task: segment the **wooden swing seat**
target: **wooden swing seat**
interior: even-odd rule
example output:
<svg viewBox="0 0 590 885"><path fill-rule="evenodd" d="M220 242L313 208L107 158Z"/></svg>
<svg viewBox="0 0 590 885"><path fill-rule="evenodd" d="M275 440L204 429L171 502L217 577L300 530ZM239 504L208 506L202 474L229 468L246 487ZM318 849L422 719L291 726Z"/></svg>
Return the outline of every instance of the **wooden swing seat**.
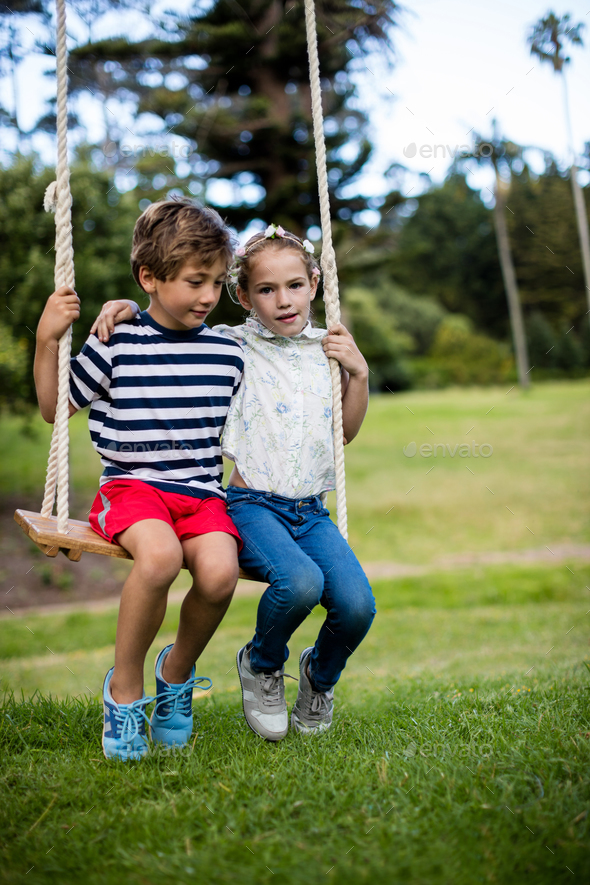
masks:
<svg viewBox="0 0 590 885"><path fill-rule="evenodd" d="M15 519L29 539L34 542L48 557L56 557L60 551L72 561L80 561L83 552L91 553L129 560L133 558L125 549L104 539L93 530L88 522L72 519L68 520L68 532L64 534L57 531L57 516L44 517L39 513L20 509L15 512ZM239 577L248 580L258 580L240 569ZM183 562L183 568L187 567Z"/></svg>

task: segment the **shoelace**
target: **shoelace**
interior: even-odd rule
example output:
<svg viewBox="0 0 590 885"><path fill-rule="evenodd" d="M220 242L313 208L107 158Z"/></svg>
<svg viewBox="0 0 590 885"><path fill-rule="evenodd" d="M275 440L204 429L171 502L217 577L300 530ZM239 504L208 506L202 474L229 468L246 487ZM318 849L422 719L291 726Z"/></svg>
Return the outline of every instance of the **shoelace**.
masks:
<svg viewBox="0 0 590 885"><path fill-rule="evenodd" d="M315 718L323 718L325 714L329 713L330 709L330 699L326 692L314 692L313 695L309 710L310 717Z"/></svg>
<svg viewBox="0 0 590 885"><path fill-rule="evenodd" d="M132 743L135 738L142 733L140 730L143 724L141 720L142 718L149 724L149 720L145 711L146 707L156 699L153 697L145 697L124 706L124 710L118 709L113 709L113 714L115 719L120 726L120 739L126 743Z"/></svg>
<svg viewBox="0 0 590 885"><path fill-rule="evenodd" d="M169 719L179 711L184 715L188 715L190 712L193 688L198 688L205 691L212 687L212 681L207 677L191 677L179 690L171 689L167 690L157 697L156 714L163 719Z"/></svg>
<svg viewBox="0 0 590 885"><path fill-rule="evenodd" d="M262 690L264 694L265 704L269 706L281 705L284 697L284 686L282 682L282 677L290 678L296 681L295 677L277 670L270 673L266 673L262 674L263 678L262 683Z"/></svg>

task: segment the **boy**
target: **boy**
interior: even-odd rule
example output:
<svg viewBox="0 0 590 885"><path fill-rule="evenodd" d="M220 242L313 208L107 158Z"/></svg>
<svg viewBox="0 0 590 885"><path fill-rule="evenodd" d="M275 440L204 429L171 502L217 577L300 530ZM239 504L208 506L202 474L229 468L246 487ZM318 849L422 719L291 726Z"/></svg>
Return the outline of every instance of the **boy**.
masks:
<svg viewBox="0 0 590 885"><path fill-rule="evenodd" d="M143 689L144 660L164 618L169 588L185 561L194 581L183 602L176 642L161 651L156 661L157 702L150 720L151 739L172 747L186 744L192 732L192 689L211 681L195 677L195 663L227 611L237 580L239 535L227 514L222 485L221 435L229 404L240 383L243 370L241 347L231 340L211 331L203 322L219 300L232 250L229 232L215 211L180 200L154 203L139 218L134 228L131 264L135 280L150 297L150 307L135 320L119 325L106 343L91 335L78 356L72 359L70 378L70 414L90 404L89 429L105 470L89 517L93 530L129 551L135 562L122 591L117 628L114 667L106 674L103 691L104 721L102 745L106 758L139 759L148 752L146 706L155 699L145 696ZM79 300L73 289L63 286L50 296L38 326L34 379L42 415L51 424L55 419L58 374L57 341L79 314Z"/></svg>

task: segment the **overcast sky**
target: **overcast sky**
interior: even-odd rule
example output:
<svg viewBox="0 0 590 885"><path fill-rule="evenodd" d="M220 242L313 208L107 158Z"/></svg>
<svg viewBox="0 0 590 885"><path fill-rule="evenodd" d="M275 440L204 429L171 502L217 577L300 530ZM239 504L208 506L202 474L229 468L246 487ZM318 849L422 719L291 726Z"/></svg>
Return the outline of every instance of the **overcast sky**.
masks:
<svg viewBox="0 0 590 885"><path fill-rule="evenodd" d="M554 75L551 66L531 57L525 38L532 23L551 8L559 15L570 12L574 21L585 21L584 48L573 47L567 74L575 147L579 153L590 139L590 0L572 0L563 6L549 7L535 0L409 0L394 35L397 57L396 67L388 71L380 58L372 58L357 75L361 105L371 116L371 134L377 149L370 168L361 181L363 191L378 194L387 189L382 174L393 163L403 163L414 173L429 172L435 182L443 179L453 153L470 143L473 130L488 136L495 118L503 135L521 144L538 146L552 151L564 164L568 157L561 77ZM19 78L21 119L25 128L31 125L54 86L52 78L43 77L43 69L51 65L51 59L37 57L22 65ZM96 105L85 106L90 138L100 138L103 117ZM10 95L6 81L0 91L0 98L10 107ZM418 177L409 175L405 187L420 190ZM479 172L474 180L481 187L490 182L485 172ZM111 19L104 29L121 28L121 18ZM187 0L177 0L176 7L188 5Z"/></svg>
<svg viewBox="0 0 590 885"><path fill-rule="evenodd" d="M551 8L558 16L569 12L574 22L583 21L586 25L583 35L585 46L571 49L567 75L575 148L579 153L590 139L590 0L572 0L565 5L549 6L537 0L411 0L394 39L399 58L394 70L389 74L381 67L360 76L363 99L369 106L378 150L373 167L378 173L396 160L419 172L429 172L435 181L443 178L449 163L449 150L470 142L472 128L485 136L491 133L492 119L496 117L501 133L522 145L535 145L549 150L565 163L568 156L561 78L553 73L552 66L532 57L525 39L531 25ZM426 155L434 145L439 145L436 157L420 157L420 147ZM409 159L403 151L415 143L417 155ZM372 175L371 188L378 190L380 176Z"/></svg>

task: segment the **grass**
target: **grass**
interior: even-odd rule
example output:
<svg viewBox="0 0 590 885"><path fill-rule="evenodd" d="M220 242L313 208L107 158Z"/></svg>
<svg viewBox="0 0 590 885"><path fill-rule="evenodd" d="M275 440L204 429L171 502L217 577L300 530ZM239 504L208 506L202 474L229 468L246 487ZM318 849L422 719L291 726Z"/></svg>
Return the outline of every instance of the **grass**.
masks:
<svg viewBox="0 0 590 885"><path fill-rule="evenodd" d="M461 388L434 392L422 391L371 397L369 413L359 436L347 450L347 488L351 541L361 561L390 560L412 563L432 563L460 552L509 551L558 543L589 543L590 380L537 385L529 392L491 388ZM41 500L50 429L39 420L32 423L33 435L23 439L20 420L4 416L0 425L0 491L11 496L35 494ZM96 490L101 467L88 439L85 414L71 420L72 441L73 515L83 517ZM456 446L470 441L493 446L490 457L462 457ZM453 452L437 450L437 456L421 457L421 444L444 443ZM408 458L402 450L412 441L418 445L417 455Z"/></svg>
<svg viewBox="0 0 590 885"><path fill-rule="evenodd" d="M590 873L590 658L587 641L590 594L590 567L573 560L563 564L502 565L437 571L418 577L373 582L379 614L366 640L351 659L336 692L337 706L333 730L316 741L292 734L276 746L259 741L243 724L234 653L252 634L257 597L238 595L198 667L214 679L214 691L195 700L195 732L187 751L170 755L156 751L140 764L107 763L101 753L100 687L105 670L112 664L116 610L0 618L0 685L5 693L0 709L0 878L6 882L160 885L192 883L376 883L407 885L559 883L588 880ZM432 563L460 554L588 542L588 381L537 386L528 394L489 388L374 397L361 437L346 451L351 540L361 559ZM21 437L16 419L3 417L0 438L0 490L10 496L36 494L42 485L48 433L36 423L39 436ZM72 420L74 510L94 494L100 468L89 444L83 415ZM470 439L494 447L490 458L421 457L419 446L434 441L454 446ZM295 675L298 650L315 640L322 614L317 608L292 638L290 668ZM172 604L146 666L146 690L153 690L153 660L161 645L173 639L179 607ZM293 704L296 684L286 680L287 700ZM411 458L402 451L413 440L419 451Z"/></svg>
<svg viewBox="0 0 590 885"><path fill-rule="evenodd" d="M470 694L466 683L390 680L390 690L357 704L341 704L333 731L317 741L291 735L277 746L260 742L246 729L237 703L212 698L200 704L196 735L185 753L155 753L140 764L107 763L99 753L100 711L97 702L6 699L0 735L4 752L0 766L3 783L1 862L4 882L69 883L227 883L404 883L556 883L585 880L590 872L588 845L588 773L590 769L587 671L558 669L530 692L517 693L502 680L485 681Z"/></svg>
<svg viewBox="0 0 590 885"><path fill-rule="evenodd" d="M357 440L347 449L348 504L351 515L351 537L362 560L393 559L402 562L429 563L461 551L515 550L555 543L588 542L590 536L588 516L590 393L588 381L570 384L551 384L535 387L528 393L495 388L452 389L436 392L417 392L372 398L368 417ZM453 451L456 445L470 442L491 444L493 452L488 458L460 457L460 451L422 458L419 451L422 444L445 443ZM405 456L402 449L414 441L419 449L414 457Z"/></svg>
<svg viewBox="0 0 590 885"><path fill-rule="evenodd" d="M590 742L587 618L590 566L502 566L375 582L379 614L366 640L352 658L337 691L337 714L332 732L315 741L291 734L277 746L259 741L244 725L234 664L234 652L251 634L257 598L237 597L198 669L214 677L214 692L195 701L195 732L189 749L171 756L157 751L140 764L107 763L101 752L100 682L112 659L116 611L84 612L0 621L1 680L7 692L0 713L0 823L3 834L0 863L5 882L116 883L285 883L356 882L410 883L559 882L589 874ZM318 609L293 636L290 669L295 668L299 649L314 639L321 621ZM174 629L179 608L172 605L149 662ZM294 702L295 684L287 681L287 701Z"/></svg>

